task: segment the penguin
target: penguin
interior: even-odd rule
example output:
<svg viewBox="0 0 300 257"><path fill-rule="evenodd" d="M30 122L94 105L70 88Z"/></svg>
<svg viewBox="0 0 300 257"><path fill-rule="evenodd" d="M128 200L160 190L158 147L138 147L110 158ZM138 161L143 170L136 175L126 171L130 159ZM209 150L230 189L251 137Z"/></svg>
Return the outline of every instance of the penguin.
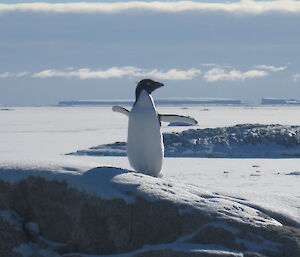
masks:
<svg viewBox="0 0 300 257"><path fill-rule="evenodd" d="M196 120L187 116L164 114L158 114L155 104L151 95L152 92L157 89L164 86L164 84L148 79L142 79L137 85L135 92L135 101L131 110L130 111L123 107L119 106L113 106L112 109L114 112L118 112L128 116L127 153L129 162L135 171L156 177L162 177L161 173L163 161L164 153L163 137L160 129L162 120L164 122L185 122L194 125L198 124Z"/></svg>

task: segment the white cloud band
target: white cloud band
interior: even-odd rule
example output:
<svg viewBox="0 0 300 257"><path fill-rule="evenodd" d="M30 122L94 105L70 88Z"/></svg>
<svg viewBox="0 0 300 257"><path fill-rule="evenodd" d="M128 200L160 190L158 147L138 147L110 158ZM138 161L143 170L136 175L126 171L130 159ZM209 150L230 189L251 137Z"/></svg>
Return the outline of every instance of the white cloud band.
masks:
<svg viewBox="0 0 300 257"><path fill-rule="evenodd" d="M0 76L0 78L5 78L12 77L15 75L9 72L4 72L6 73L1 73Z"/></svg>
<svg viewBox="0 0 300 257"><path fill-rule="evenodd" d="M172 80L191 80L196 78L203 74L203 79L208 82L229 81L241 81L249 79L264 77L269 75L268 71L275 72L281 71L286 69L286 66L259 65L253 66L257 68L246 71L241 71L236 69L232 69L229 65L225 68L219 67L215 64L216 67L210 69L203 73L199 68L191 68L186 70L182 70L174 68L165 71L156 69L144 69L132 66L117 67L113 67L106 69L91 69L87 68L75 69L70 67L63 70L51 69L44 70L37 72L21 72L17 73L9 72L0 73L0 78L6 78L13 77L17 78L24 77L29 77L42 79L53 78L61 78L90 79L101 79L124 78L124 77L141 79L147 77L155 79ZM299 79L298 74L293 79L295 81Z"/></svg>
<svg viewBox="0 0 300 257"><path fill-rule="evenodd" d="M16 12L20 11L27 12L40 12L63 13L102 13L111 14L132 11L143 11L166 12L172 13L190 11L220 11L241 14L239 13L258 14L269 12L279 12L300 13L300 2L295 0L260 1L247 0L243 0L239 2L221 3L196 2L192 1L166 2L153 1L155 2L142 2L138 1L120 2L90 3L86 2L60 3L45 3L39 2L31 3L9 4L0 4L0 12Z"/></svg>
<svg viewBox="0 0 300 257"><path fill-rule="evenodd" d="M11 73L13 72L7 72L3 73L0 73L0 78L4 78L15 77L23 77L29 75L29 72Z"/></svg>
<svg viewBox="0 0 300 257"><path fill-rule="evenodd" d="M251 70L243 72L235 69L231 70L227 72L223 69L217 68L213 68L205 73L204 75L204 79L208 82L227 81L232 81L243 80L252 78L256 78L263 77L268 75L268 72L260 70Z"/></svg>
<svg viewBox="0 0 300 257"><path fill-rule="evenodd" d="M104 70L93 70L86 68L76 70L72 70L68 69L64 71L52 70L54 69L45 70L33 74L32 77L36 78L40 78L63 77L68 78L91 79L107 79L111 78L132 77L148 77L157 79L174 80L190 80L201 74L201 70L193 68L191 69L185 70L171 69L167 71L160 71L156 69L150 70L143 70L139 68L131 66L126 66L124 67L114 67Z"/></svg>
<svg viewBox="0 0 300 257"><path fill-rule="evenodd" d="M282 71L286 69L288 67L286 66L280 66L278 67L270 65L255 65L257 66L253 66L258 69L268 70L273 72Z"/></svg>

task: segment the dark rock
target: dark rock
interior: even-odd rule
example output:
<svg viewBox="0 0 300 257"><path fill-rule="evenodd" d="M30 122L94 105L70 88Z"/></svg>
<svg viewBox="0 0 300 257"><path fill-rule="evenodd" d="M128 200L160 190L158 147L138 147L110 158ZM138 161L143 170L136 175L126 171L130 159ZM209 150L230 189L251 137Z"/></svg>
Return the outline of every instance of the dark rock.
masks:
<svg viewBox="0 0 300 257"><path fill-rule="evenodd" d="M231 249L240 250L244 250L247 248L242 244L236 243L236 240L237 234L235 234L231 231L222 227L218 227L213 225L207 225L205 226L197 233L195 235L192 239L191 242L195 243L208 244L215 244L223 246L226 248Z"/></svg>
<svg viewBox="0 0 300 257"><path fill-rule="evenodd" d="M240 254L230 253L216 253L218 252L211 253L203 251L185 251L165 250L154 250L152 251L144 252L137 254L136 254L131 257L238 257L242 256Z"/></svg>
<svg viewBox="0 0 300 257"><path fill-rule="evenodd" d="M18 219L20 219L20 218L16 213L9 211L0 211L0 256L11 257L16 256L14 257L21 256L16 253L15 253L11 250L16 247L25 242L26 242L26 236L21 227L16 226L14 222L18 223ZM7 216L11 216L8 220Z"/></svg>
<svg viewBox="0 0 300 257"><path fill-rule="evenodd" d="M199 226L206 223L207 218L203 215L193 213L180 215L177 206L168 201L148 201L141 197L137 197L136 203L132 205L127 204L124 200L119 199L109 200L103 200L98 198L68 187L65 182L53 181L49 181L40 177L28 177L28 178L10 186L7 202L11 209L15 210L26 220L33 220L38 223L42 234L46 238L58 242L68 242L73 248L80 252L91 253L100 253L105 254L123 252L140 248L145 244L153 244L173 242L179 237L192 232L195 225Z"/></svg>
<svg viewBox="0 0 300 257"><path fill-rule="evenodd" d="M249 252L245 252L243 255L243 257L265 257L267 256L263 255L257 253Z"/></svg>

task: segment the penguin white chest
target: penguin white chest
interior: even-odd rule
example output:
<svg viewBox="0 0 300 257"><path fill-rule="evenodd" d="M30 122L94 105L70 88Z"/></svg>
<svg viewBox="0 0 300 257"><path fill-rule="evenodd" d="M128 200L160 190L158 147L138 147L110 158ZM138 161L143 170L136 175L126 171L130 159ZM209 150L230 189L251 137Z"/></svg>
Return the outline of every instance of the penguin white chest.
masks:
<svg viewBox="0 0 300 257"><path fill-rule="evenodd" d="M162 166L164 148L158 115L151 96L143 89L138 100L133 107L129 115L127 149L127 153L130 164L137 171L154 176L159 176Z"/></svg>

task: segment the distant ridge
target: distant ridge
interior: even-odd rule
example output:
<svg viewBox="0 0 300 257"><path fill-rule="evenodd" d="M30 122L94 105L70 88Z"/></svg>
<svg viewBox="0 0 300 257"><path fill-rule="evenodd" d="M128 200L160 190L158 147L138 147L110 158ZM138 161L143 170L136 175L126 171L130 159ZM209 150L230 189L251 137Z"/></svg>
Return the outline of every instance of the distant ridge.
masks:
<svg viewBox="0 0 300 257"><path fill-rule="evenodd" d="M238 105L242 104L241 100L232 99L228 98L170 98L166 99L158 99L154 101L158 105L197 105L202 104L223 105ZM81 105L87 106L110 105L131 105L135 102L132 100L127 100L114 99L110 100L81 100L65 101L61 101L59 102L59 106L83 106Z"/></svg>
<svg viewBox="0 0 300 257"><path fill-rule="evenodd" d="M261 104L266 105L300 105L300 99L295 99L291 98L287 99L277 98L262 98Z"/></svg>

